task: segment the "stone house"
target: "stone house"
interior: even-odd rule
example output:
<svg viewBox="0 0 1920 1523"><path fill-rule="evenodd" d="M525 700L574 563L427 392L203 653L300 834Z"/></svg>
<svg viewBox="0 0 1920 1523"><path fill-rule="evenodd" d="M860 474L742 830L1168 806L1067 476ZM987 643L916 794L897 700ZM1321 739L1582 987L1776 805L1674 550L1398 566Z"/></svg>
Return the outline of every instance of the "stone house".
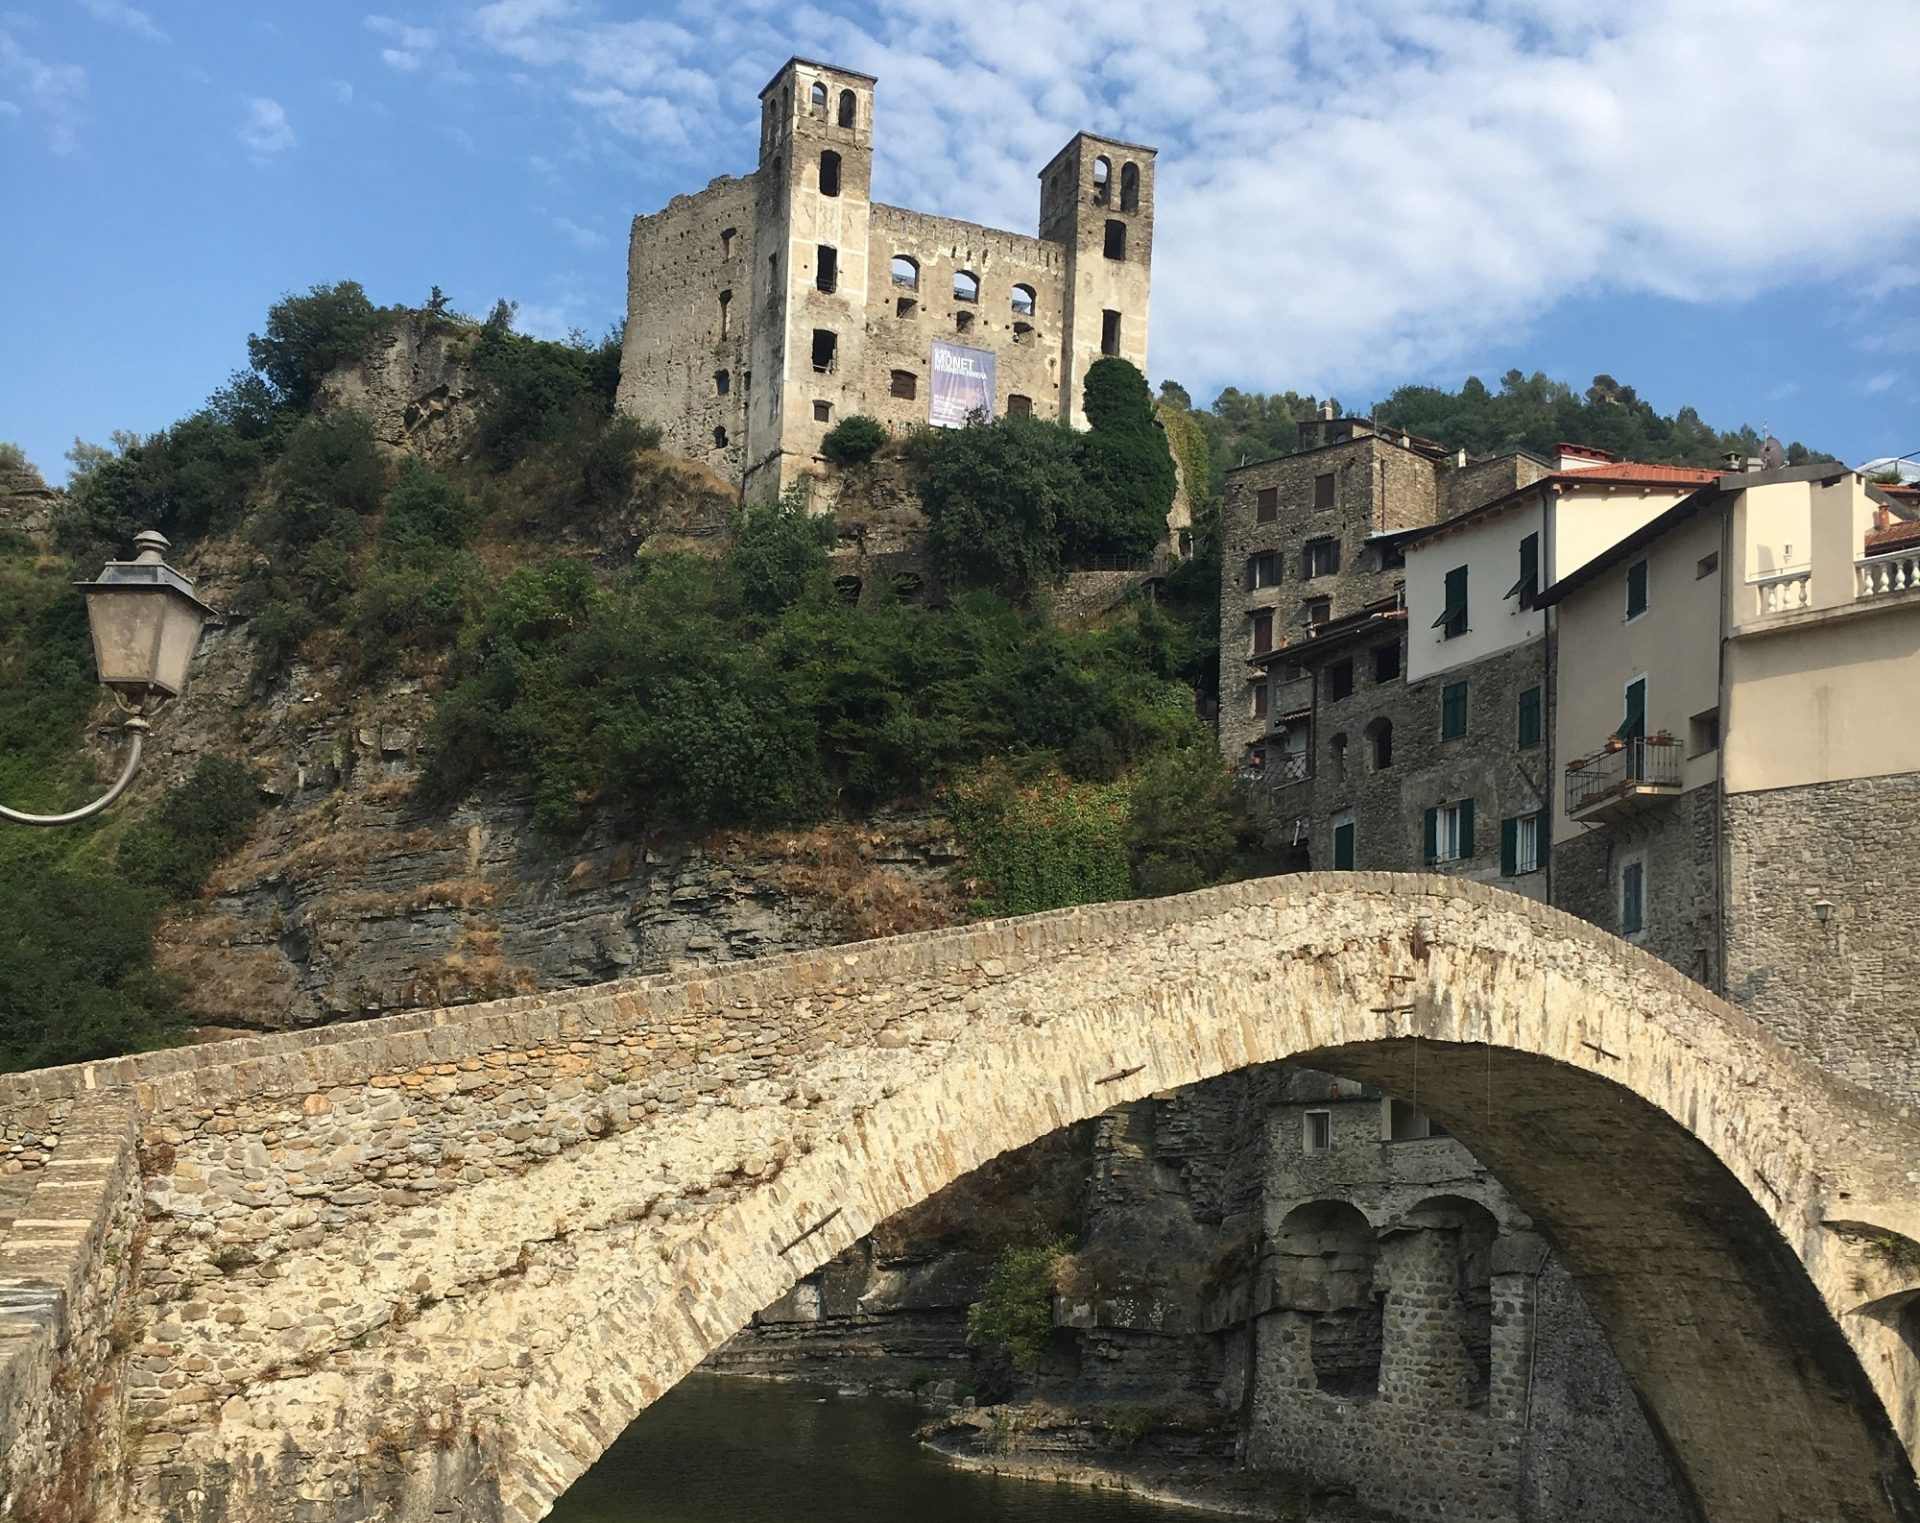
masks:
<svg viewBox="0 0 1920 1523"><path fill-rule="evenodd" d="M973 408L1082 422L1080 395L1086 368L1101 355L1120 355L1145 371L1154 208L1154 149L1080 132L1041 170L1038 237L880 204L871 199L875 79L869 75L794 57L762 89L759 166L743 178L726 176L633 222L619 406L662 427L665 442L759 500L821 470L820 440L843 417L865 413L893 426L962 422Z"/></svg>
<svg viewBox="0 0 1920 1523"><path fill-rule="evenodd" d="M1333 418L1330 408L1300 424L1300 452L1239 467L1227 474L1221 514L1222 570L1219 743L1227 758L1244 768L1268 735L1269 653L1294 647L1320 627L1393 593L1401 578L1401 546L1409 534L1538 478L1546 465L1519 451L1470 462L1437 443L1359 418Z"/></svg>
<svg viewBox="0 0 1920 1523"><path fill-rule="evenodd" d="M1910 698L1920 687L1920 538L1886 522L1884 497L1856 473L1831 463L1727 475L1695 492L1543 591L1559 653L1551 708L1557 771L1551 901L1641 944L1742 1005L1787 1042L1842 1076L1910 1101L1920 1098L1920 1048L1911 996L1920 967L1906 911L1920 884L1920 722Z"/></svg>

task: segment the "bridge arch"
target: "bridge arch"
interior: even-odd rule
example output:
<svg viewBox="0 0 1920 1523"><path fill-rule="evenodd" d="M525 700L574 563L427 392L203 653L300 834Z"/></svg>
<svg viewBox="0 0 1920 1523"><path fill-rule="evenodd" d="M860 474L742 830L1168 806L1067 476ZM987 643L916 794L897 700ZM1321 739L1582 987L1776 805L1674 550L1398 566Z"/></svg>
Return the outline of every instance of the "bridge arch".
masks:
<svg viewBox="0 0 1920 1523"><path fill-rule="evenodd" d="M1469 1146L1558 1245L1708 1520L1916 1519L1913 1351L1900 1330L1920 1277L1869 1252L1872 1231L1914 1232L1915 1121L1821 1073L1670 968L1570 917L1479 885L1395 874L1303 875L1145 903L1097 907L686 976L372 1023L361 1031L242 1043L224 1065L163 1055L26 1080L29 1091L131 1084L147 1117L149 1215L173 1227L155 1312L226 1291L235 1322L268 1334L228 1353L260 1374L135 1467L136 1517L183 1521L215 1490L235 1523L360 1490L365 1516L412 1520L464 1491L471 1516L536 1520L634 1417L765 1305L879 1224L998 1155L1116 1105L1256 1064L1295 1060L1409 1096ZM641 1098L519 1173L444 1155L454 1136L488 1137L459 1086L518 1054L581 1047L596 1070L611 1032L638 1054L692 1050ZM277 1254L259 1286L202 1270L230 1225L257 1231L283 1177L316 1178L310 1150L289 1177L271 1149L351 1104L409 1148L442 1149L438 1180L383 1211L377 1187ZM214 1157L269 1160L238 1215L192 1218L185 1173ZM312 1334L268 1311L358 1298L397 1310L348 1337L350 1305ZM370 1412L457 1413L457 1425L379 1449Z"/></svg>

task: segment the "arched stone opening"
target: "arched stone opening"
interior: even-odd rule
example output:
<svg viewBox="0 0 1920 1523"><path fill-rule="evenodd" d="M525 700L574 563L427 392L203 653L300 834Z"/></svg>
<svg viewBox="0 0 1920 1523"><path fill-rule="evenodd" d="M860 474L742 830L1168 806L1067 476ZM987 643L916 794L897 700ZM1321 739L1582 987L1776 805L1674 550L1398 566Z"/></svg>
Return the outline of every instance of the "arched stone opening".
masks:
<svg viewBox="0 0 1920 1523"><path fill-rule="evenodd" d="M1492 1213L1482 1204L1457 1195L1427 1198L1400 1220L1390 1237L1393 1267L1392 1321L1402 1342L1400 1366L1409 1382L1447 1402L1475 1410L1488 1405L1492 1381L1494 1248L1501 1231Z"/></svg>
<svg viewBox="0 0 1920 1523"><path fill-rule="evenodd" d="M1257 1334L1262 1342L1281 1345L1272 1351L1286 1368L1282 1383L1351 1399L1369 1399L1378 1392L1382 1364L1383 1300L1375 1279L1380 1250L1372 1225L1357 1208L1343 1201L1314 1201L1289 1211L1273 1236L1269 1294L1275 1316L1263 1319Z"/></svg>

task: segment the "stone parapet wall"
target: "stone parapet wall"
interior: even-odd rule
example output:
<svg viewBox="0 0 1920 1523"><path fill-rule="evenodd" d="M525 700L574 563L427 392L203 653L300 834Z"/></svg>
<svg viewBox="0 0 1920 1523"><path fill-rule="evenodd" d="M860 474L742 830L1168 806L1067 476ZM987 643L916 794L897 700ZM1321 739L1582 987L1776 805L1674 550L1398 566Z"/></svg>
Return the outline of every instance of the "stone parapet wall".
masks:
<svg viewBox="0 0 1920 1523"><path fill-rule="evenodd" d="M123 1089L92 1094L57 1108L58 1139L21 1178L29 1181L0 1237L0 1515L27 1523L63 1523L83 1517L111 1490L120 1463L118 1398L108 1365L132 1338L121 1313L133 1268L139 1209L139 1173L135 1152L137 1113L132 1094Z"/></svg>

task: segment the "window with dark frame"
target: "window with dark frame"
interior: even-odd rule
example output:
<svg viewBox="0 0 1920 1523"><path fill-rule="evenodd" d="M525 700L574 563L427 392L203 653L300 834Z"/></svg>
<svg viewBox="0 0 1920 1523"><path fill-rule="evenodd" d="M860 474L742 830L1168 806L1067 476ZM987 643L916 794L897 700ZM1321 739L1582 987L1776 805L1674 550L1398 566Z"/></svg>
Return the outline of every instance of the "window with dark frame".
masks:
<svg viewBox="0 0 1920 1523"><path fill-rule="evenodd" d="M1031 397L1021 394L1010 394L1007 400L1007 412L1009 416L1031 416L1033 412L1033 405Z"/></svg>
<svg viewBox="0 0 1920 1523"><path fill-rule="evenodd" d="M1337 574L1340 567L1340 545L1338 539L1333 537L1321 537L1307 541L1303 548L1302 573L1304 578L1309 580L1324 576Z"/></svg>
<svg viewBox="0 0 1920 1523"><path fill-rule="evenodd" d="M1649 562L1644 558L1628 567L1626 575L1626 618L1630 620L1646 612L1649 605Z"/></svg>
<svg viewBox="0 0 1920 1523"><path fill-rule="evenodd" d="M1371 722L1366 730L1372 749L1374 770L1383 771L1391 768L1393 756L1393 725L1390 719L1380 717Z"/></svg>
<svg viewBox="0 0 1920 1523"><path fill-rule="evenodd" d="M821 196L837 198L840 194L842 156L831 150L822 150L819 162L819 189Z"/></svg>
<svg viewBox="0 0 1920 1523"><path fill-rule="evenodd" d="M1303 1152L1309 1155L1324 1155L1331 1151L1331 1112L1327 1110L1313 1110L1303 1113Z"/></svg>
<svg viewBox="0 0 1920 1523"><path fill-rule="evenodd" d="M914 371L895 369L890 372L890 395L895 399L912 400L917 397L917 376Z"/></svg>
<svg viewBox="0 0 1920 1523"><path fill-rule="evenodd" d="M1539 871L1541 864L1540 841L1541 814L1535 813L1502 819L1501 861L1500 872L1502 876L1511 877Z"/></svg>
<svg viewBox="0 0 1920 1523"><path fill-rule="evenodd" d="M812 331L811 360L813 371L820 374L832 373L837 365L837 334L832 330L817 328Z"/></svg>
<svg viewBox="0 0 1920 1523"><path fill-rule="evenodd" d="M1117 310L1105 309L1102 315L1102 327L1101 350L1103 356L1116 356L1120 354L1121 346L1121 314Z"/></svg>
<svg viewBox="0 0 1920 1523"><path fill-rule="evenodd" d="M1327 598L1316 598L1305 601L1302 608L1301 622L1310 627L1322 625L1330 621L1331 615L1331 600Z"/></svg>
<svg viewBox="0 0 1920 1523"><path fill-rule="evenodd" d="M1442 692L1441 739L1446 740L1463 738L1467 734L1468 720L1468 683L1464 680L1445 685Z"/></svg>
<svg viewBox="0 0 1920 1523"><path fill-rule="evenodd" d="M1249 682L1251 714L1256 718L1264 718L1268 713L1270 683L1264 679L1257 679Z"/></svg>
<svg viewBox="0 0 1920 1523"><path fill-rule="evenodd" d="M1256 498L1256 522L1263 523L1274 522L1277 517L1277 499L1278 493L1276 487L1265 487L1257 489Z"/></svg>
<svg viewBox="0 0 1920 1523"><path fill-rule="evenodd" d="M1317 475L1314 484L1314 506L1317 510L1333 507L1335 500L1335 475L1329 472Z"/></svg>
<svg viewBox="0 0 1920 1523"><path fill-rule="evenodd" d="M1340 820L1334 825L1332 833L1333 859L1332 865L1335 871L1354 871L1356 855L1356 824L1352 819Z"/></svg>
<svg viewBox="0 0 1920 1523"><path fill-rule="evenodd" d="M814 422L826 422L831 421L832 405L829 401L816 399L812 405L812 411Z"/></svg>
<svg viewBox="0 0 1920 1523"><path fill-rule="evenodd" d="M725 396L729 394L731 389L731 381L730 372L724 368L715 372L713 378L716 396Z"/></svg>
<svg viewBox="0 0 1920 1523"><path fill-rule="evenodd" d="M1635 859L1623 863L1620 874L1619 905L1620 934L1624 936L1638 935L1645 930L1645 865L1643 860Z"/></svg>
<svg viewBox="0 0 1920 1523"><path fill-rule="evenodd" d="M1115 219L1110 219L1105 222L1103 244L1104 257L1110 260L1124 260L1126 256L1126 223Z"/></svg>
<svg viewBox="0 0 1920 1523"><path fill-rule="evenodd" d="M1696 579L1702 579L1717 572L1719 563L1719 554L1716 550L1701 558L1696 565Z"/></svg>
<svg viewBox="0 0 1920 1523"><path fill-rule="evenodd" d="M833 293L837 287L837 250L834 246L818 245L816 251L816 288L823 293Z"/></svg>
<svg viewBox="0 0 1920 1523"><path fill-rule="evenodd" d="M1433 622L1433 627L1440 629L1443 639L1452 639L1464 635L1468 629L1468 567L1463 565L1446 571L1444 586L1445 603L1442 612Z"/></svg>
<svg viewBox="0 0 1920 1523"><path fill-rule="evenodd" d="M1355 678L1354 663L1350 658L1332 664L1327 668L1329 701L1337 701L1351 696L1355 689Z"/></svg>
<svg viewBox="0 0 1920 1523"><path fill-rule="evenodd" d="M1273 618L1271 610L1257 610L1251 616L1251 632L1252 638L1251 653L1256 656L1268 653L1272 650L1272 622Z"/></svg>
<svg viewBox="0 0 1920 1523"><path fill-rule="evenodd" d="M1247 563L1246 582L1249 591L1278 585L1280 581L1280 564L1278 552L1266 551L1250 556Z"/></svg>
<svg viewBox="0 0 1920 1523"><path fill-rule="evenodd" d="M1542 689L1537 685L1520 691L1517 704L1517 749L1526 749L1540 744L1543 738Z"/></svg>
<svg viewBox="0 0 1920 1523"><path fill-rule="evenodd" d="M1517 598L1521 609L1530 609L1539 591L1539 572L1538 557L1539 537L1536 531L1524 537L1519 545L1519 577L1505 596L1509 598Z"/></svg>
<svg viewBox="0 0 1920 1523"><path fill-rule="evenodd" d="M1381 683L1397 679L1401 673L1401 653L1400 644L1396 641L1375 646L1372 653L1374 682Z"/></svg>
<svg viewBox="0 0 1920 1523"><path fill-rule="evenodd" d="M1431 807L1425 811L1423 828L1425 861L1436 863L1470 859L1475 854L1474 831L1474 802L1471 798Z"/></svg>

